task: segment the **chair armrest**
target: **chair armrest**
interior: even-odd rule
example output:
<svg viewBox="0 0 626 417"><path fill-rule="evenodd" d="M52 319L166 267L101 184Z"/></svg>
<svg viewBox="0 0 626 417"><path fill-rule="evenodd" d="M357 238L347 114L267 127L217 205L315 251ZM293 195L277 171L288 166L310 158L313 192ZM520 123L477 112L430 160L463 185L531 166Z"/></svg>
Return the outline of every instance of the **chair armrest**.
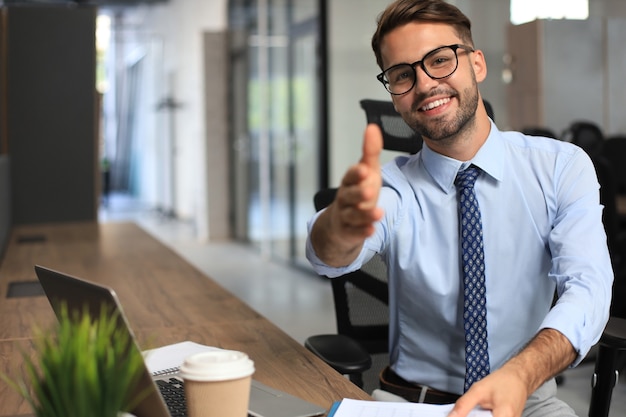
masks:
<svg viewBox="0 0 626 417"><path fill-rule="evenodd" d="M372 364L371 356L363 346L355 340L347 336L340 334L330 334L326 335L317 335L307 338L305 342L305 347L337 371L342 374L346 375L364 372L370 368Z"/></svg>
<svg viewBox="0 0 626 417"><path fill-rule="evenodd" d="M609 413L613 389L618 380L619 374L618 364L620 354L626 350L626 319L613 316L611 316L605 329L600 339L598 353L596 360L594 373L592 377L592 390L588 416L594 417L607 417Z"/></svg>
<svg viewBox="0 0 626 417"><path fill-rule="evenodd" d="M622 318L614 316L611 316L603 333L600 340L600 344L603 344L615 349L619 349L622 350L626 349L626 318Z"/></svg>

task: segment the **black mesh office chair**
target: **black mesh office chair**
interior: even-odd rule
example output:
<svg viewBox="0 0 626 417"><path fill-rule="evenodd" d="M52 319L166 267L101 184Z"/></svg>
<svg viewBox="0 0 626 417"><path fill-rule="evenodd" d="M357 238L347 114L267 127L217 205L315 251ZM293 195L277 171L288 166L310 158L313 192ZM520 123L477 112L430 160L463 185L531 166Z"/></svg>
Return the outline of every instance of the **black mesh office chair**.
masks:
<svg viewBox="0 0 626 417"><path fill-rule="evenodd" d="M377 256L359 270L331 280L335 309L337 328L337 334L316 335L308 338L305 342L305 346L337 371L348 376L352 382L369 393L378 386L378 372L388 364L388 290L386 268ZM320 190L314 197L315 208L319 211L324 208L334 200L336 189Z"/></svg>
<svg viewBox="0 0 626 417"><path fill-rule="evenodd" d="M406 124L402 118L396 111L391 101L365 99L360 101L361 108L365 111L366 115L367 123L374 123L380 126L383 136L383 148L389 150L404 152L411 154L417 153L422 148L422 137Z"/></svg>
<svg viewBox="0 0 626 417"><path fill-rule="evenodd" d="M350 377L351 381L369 393L379 386L379 372L389 364L388 351L388 297L387 268L380 258L376 256L357 271L331 280L335 305L338 334L310 336L305 342L305 346L337 371ZM377 123L383 132L383 149L415 154L422 148L422 138L409 127L395 110L391 101L365 99L359 103L366 114L367 123ZM319 191L314 197L315 210L320 210L332 202L336 193L336 188ZM491 105L484 101L489 116L495 120Z"/></svg>
<svg viewBox="0 0 626 417"><path fill-rule="evenodd" d="M375 123L379 125L383 134L383 148L389 150L404 152L411 154L416 153L422 148L422 137L406 124L402 118L396 111L391 101L365 99L360 101L360 105L366 114L367 123ZM495 117L493 109L491 105L487 100L483 100L487 113L491 119L495 121Z"/></svg>
<svg viewBox="0 0 626 417"><path fill-rule="evenodd" d="M613 390L619 378L620 371L624 369L626 357L626 317L611 316L598 345L598 350L595 363L594 373L592 377L592 390L588 416L591 417L608 417L612 396Z"/></svg>
<svg viewBox="0 0 626 417"><path fill-rule="evenodd" d="M369 393L378 386L378 373L388 365L388 289L386 265L376 256L359 270L331 280L333 292L338 333L331 335L318 335L309 337L304 343L307 348L339 372L350 377L351 381ZM382 131L384 149L414 154L421 150L422 138L412 130L395 110L391 101L373 100L366 99L359 102L365 112L367 123L377 123ZM315 210L323 209L334 200L336 188L319 191L314 197Z"/></svg>

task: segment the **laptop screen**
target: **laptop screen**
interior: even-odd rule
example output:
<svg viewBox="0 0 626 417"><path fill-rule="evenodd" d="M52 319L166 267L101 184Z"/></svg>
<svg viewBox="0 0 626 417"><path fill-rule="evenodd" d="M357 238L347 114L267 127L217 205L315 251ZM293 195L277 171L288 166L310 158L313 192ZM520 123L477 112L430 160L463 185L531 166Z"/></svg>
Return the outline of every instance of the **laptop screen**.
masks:
<svg viewBox="0 0 626 417"><path fill-rule="evenodd" d="M35 266L35 271L47 297L55 313L59 318L61 305L65 304L71 314L82 314L86 311L93 317L98 317L102 308L108 309L113 313L117 314L119 330L127 332L132 343L130 347L130 354L141 354L131 329L124 314L117 296L112 288L97 284L40 266ZM134 391L136 395L146 396L131 412L138 417L171 417L168 409L162 397L147 368L145 367Z"/></svg>

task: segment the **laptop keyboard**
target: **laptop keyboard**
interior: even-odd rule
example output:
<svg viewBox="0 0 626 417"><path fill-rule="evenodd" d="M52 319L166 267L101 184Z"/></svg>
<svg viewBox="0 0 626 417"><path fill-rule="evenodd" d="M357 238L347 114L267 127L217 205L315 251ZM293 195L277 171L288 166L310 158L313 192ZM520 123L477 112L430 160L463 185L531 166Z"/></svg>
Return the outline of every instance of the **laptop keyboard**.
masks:
<svg viewBox="0 0 626 417"><path fill-rule="evenodd" d="M184 386L181 380L175 378L171 378L167 380L155 380L163 397L172 417L186 417L187 415L186 405L184 391Z"/></svg>

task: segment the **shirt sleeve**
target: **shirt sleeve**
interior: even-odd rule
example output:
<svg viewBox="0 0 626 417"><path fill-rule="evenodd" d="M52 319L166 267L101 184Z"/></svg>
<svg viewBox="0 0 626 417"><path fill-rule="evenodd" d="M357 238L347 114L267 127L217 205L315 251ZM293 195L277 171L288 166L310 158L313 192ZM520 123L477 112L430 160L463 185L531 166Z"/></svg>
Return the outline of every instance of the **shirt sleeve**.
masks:
<svg viewBox="0 0 626 417"><path fill-rule="evenodd" d="M555 280L558 298L555 304L543 321L541 328L553 328L564 334L576 349L578 356L572 366L579 364L590 349L599 339L608 319L610 305L613 274L602 218L602 207L599 203L599 187L594 166L586 153L579 151L566 161L561 169L557 166L553 203L555 207L555 216L548 243L552 256L551 277Z"/></svg>

